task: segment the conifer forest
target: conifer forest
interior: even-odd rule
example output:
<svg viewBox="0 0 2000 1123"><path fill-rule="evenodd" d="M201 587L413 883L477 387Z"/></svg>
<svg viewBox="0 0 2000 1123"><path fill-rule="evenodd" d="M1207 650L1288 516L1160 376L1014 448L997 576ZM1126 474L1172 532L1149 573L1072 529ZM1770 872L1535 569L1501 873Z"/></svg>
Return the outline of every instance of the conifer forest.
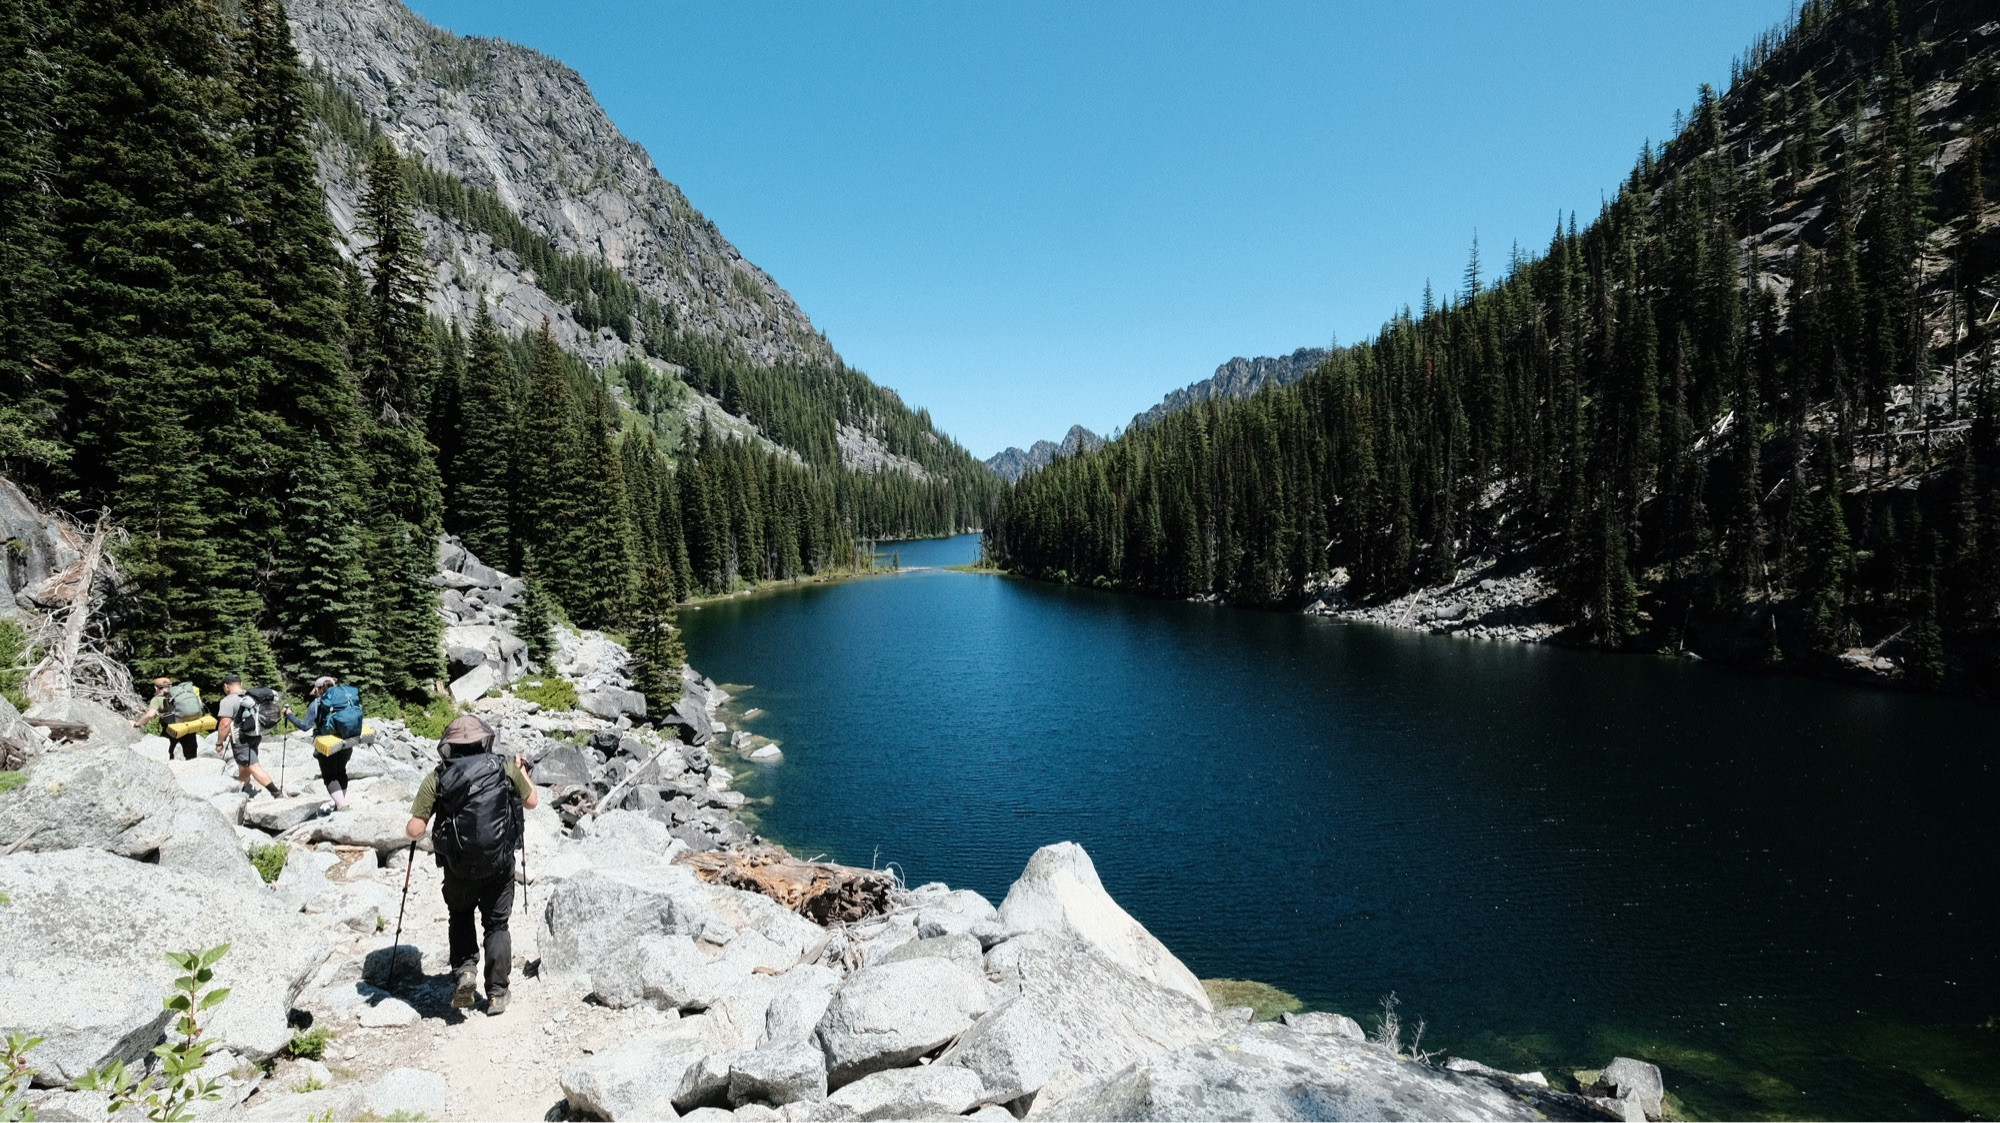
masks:
<svg viewBox="0 0 2000 1123"><path fill-rule="evenodd" d="M1005 568L1060 581L1253 605L1296 605L1334 585L1351 601L1380 601L1446 581L1474 562L1512 559L1542 567L1570 639L1600 648L1687 651L1732 661L1837 671L1843 653L1895 650L1914 684L1990 694L2000 689L2000 231L1992 199L2000 165L2000 51L1984 27L1995 12L1976 0L1812 0L1739 60L1727 90L1704 89L1672 139L1643 147L1629 177L1588 222L1561 215L1540 254L1475 246L1459 286L1394 316L1372 340L1339 348L1302 383L1239 401L1202 403L1030 476L1001 498L985 533L988 556Z"/></svg>
<svg viewBox="0 0 2000 1123"><path fill-rule="evenodd" d="M237 669L264 683L331 673L386 695L418 698L441 676L435 554L440 533L457 534L483 560L527 577L558 611L580 626L661 629L674 603L743 586L852 567L868 538L953 532L976 526L999 481L890 393L839 362L763 365L693 330L602 262L557 250L492 196L404 154L298 57L280 0L6 1L0 4L0 470L33 496L87 520L104 511L125 533L116 644L136 671L208 680ZM586 329L608 329L635 346L626 361L598 370L559 346L548 328L508 335L483 310L469 326L435 316L418 207L475 230L518 257ZM314 163L319 130L346 140L363 160L357 239L341 253ZM891 446L915 448L917 471L867 472L842 464L836 425L863 416L886 428ZM693 392L759 427L761 440L682 421Z"/></svg>

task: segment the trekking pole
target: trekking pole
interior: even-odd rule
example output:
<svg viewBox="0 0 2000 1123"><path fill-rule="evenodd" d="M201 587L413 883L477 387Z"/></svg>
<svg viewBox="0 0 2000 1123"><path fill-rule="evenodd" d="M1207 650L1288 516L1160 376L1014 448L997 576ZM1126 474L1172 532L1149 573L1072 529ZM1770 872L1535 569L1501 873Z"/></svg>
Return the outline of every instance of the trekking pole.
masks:
<svg viewBox="0 0 2000 1123"><path fill-rule="evenodd" d="M289 730L284 736L281 743L281 774L279 788L282 794L285 790L285 776L288 763L289 751L289 741L291 734Z"/></svg>
<svg viewBox="0 0 2000 1123"><path fill-rule="evenodd" d="M390 968L387 988L392 992L399 957L400 937L406 906L417 841L413 839L407 851L406 872L395 933L392 939Z"/></svg>

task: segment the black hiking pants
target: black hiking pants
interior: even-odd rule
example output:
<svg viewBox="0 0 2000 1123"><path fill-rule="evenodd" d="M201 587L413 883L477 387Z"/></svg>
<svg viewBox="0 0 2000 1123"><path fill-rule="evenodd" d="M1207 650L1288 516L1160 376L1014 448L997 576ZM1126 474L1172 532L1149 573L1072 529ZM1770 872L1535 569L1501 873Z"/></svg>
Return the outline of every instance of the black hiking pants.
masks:
<svg viewBox="0 0 2000 1123"><path fill-rule="evenodd" d="M347 768L353 754L352 747L343 747L330 754L315 754L321 778L330 798L337 793L344 793L349 784Z"/></svg>
<svg viewBox="0 0 2000 1123"><path fill-rule="evenodd" d="M443 882L443 896L449 912L449 943L451 964L455 971L467 964L477 964L481 952L474 928L474 909L478 910L484 935L485 965L485 988L488 997L508 991L511 967L511 938L509 923L514 897L515 882L510 869L487 878L473 879L456 878L446 871Z"/></svg>
<svg viewBox="0 0 2000 1123"><path fill-rule="evenodd" d="M198 756L198 733L191 732L177 738L166 727L168 723L162 720L161 730L168 740L167 757L169 761L173 760L176 748L180 750L183 759L191 761ZM178 721L183 719L176 718L171 720Z"/></svg>

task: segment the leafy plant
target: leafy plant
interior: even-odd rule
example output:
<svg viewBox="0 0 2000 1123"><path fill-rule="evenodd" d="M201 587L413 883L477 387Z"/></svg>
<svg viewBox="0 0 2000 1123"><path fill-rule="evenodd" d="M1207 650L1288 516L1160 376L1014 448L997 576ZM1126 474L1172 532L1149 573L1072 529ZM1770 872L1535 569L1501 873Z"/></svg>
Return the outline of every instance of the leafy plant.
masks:
<svg viewBox="0 0 2000 1123"><path fill-rule="evenodd" d="M448 695L431 695L423 705L407 703L401 705L397 715L414 735L422 739L435 740L441 738L447 725L457 716L457 708Z"/></svg>
<svg viewBox="0 0 2000 1123"><path fill-rule="evenodd" d="M0 1123L12 1123L36 1120L36 1112L24 1102L23 1096L38 1071L27 1063L26 1054L45 1040L40 1037L30 1037L21 1033L10 1033L4 1048L0 1050Z"/></svg>
<svg viewBox="0 0 2000 1123"><path fill-rule="evenodd" d="M546 675L541 678L517 683L512 686L512 692L521 699L538 703L546 710L557 711L574 710L577 704L578 696L574 686L567 680L557 675Z"/></svg>
<svg viewBox="0 0 2000 1123"><path fill-rule="evenodd" d="M76 1084L80 1089L104 1092L109 1096L108 1112L113 1115L136 1106L142 1108L147 1119L160 1123L183 1123L194 1118L193 1107L198 1102L220 1100L220 1080L199 1075L216 1043L205 1039L199 1015L226 1000L230 988L208 988L214 977L213 967L231 948L227 943L206 950L165 953L168 960L185 973L175 980L172 993L162 1001L165 1008L176 1015L172 1028L181 1041L164 1043L151 1050L160 1062L158 1073L145 1076L128 1072L122 1059L90 1072Z"/></svg>
<svg viewBox="0 0 2000 1123"><path fill-rule="evenodd" d="M326 1027L322 1026L296 1032L284 1048L285 1053L293 1058L316 1060L322 1059L333 1037L332 1031Z"/></svg>
<svg viewBox="0 0 2000 1123"><path fill-rule="evenodd" d="M26 709L30 703L22 692L23 681L32 663L30 637L18 622L10 620L0 620L0 694L18 709Z"/></svg>
<svg viewBox="0 0 2000 1123"><path fill-rule="evenodd" d="M254 847L249 851L250 861L266 884L275 882L279 877L286 863L290 849L288 844L281 842L276 842Z"/></svg>

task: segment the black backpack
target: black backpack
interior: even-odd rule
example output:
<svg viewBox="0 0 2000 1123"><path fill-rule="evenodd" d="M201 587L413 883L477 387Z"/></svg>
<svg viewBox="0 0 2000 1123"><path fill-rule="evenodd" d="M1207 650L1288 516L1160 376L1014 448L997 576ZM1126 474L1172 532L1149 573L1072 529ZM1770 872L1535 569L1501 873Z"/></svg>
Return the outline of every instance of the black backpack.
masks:
<svg viewBox="0 0 2000 1123"><path fill-rule="evenodd" d="M278 724L282 717L281 697L277 691L268 687L257 687L244 692L249 702L239 708L235 724L236 732L242 736L259 737Z"/></svg>
<svg viewBox="0 0 2000 1123"><path fill-rule="evenodd" d="M454 878L482 879L512 872L514 850L519 848L522 833L523 803L505 772L504 758L489 752L477 752L448 759L439 767L435 809L434 846L439 864Z"/></svg>

